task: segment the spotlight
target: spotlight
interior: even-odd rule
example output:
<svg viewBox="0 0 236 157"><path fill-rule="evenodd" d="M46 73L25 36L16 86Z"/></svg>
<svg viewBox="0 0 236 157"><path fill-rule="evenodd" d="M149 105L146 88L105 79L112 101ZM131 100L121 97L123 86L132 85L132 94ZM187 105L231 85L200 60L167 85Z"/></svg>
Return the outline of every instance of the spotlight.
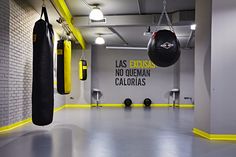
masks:
<svg viewBox="0 0 236 157"><path fill-rule="evenodd" d="M92 10L89 15L89 18L92 20L98 21L104 19L103 13L102 12L98 6L95 6Z"/></svg>

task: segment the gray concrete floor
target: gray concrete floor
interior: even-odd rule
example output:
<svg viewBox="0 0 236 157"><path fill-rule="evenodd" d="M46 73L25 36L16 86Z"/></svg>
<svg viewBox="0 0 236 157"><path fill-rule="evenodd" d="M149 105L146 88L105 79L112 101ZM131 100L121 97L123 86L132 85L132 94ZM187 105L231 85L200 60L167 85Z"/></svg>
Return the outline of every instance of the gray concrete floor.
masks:
<svg viewBox="0 0 236 157"><path fill-rule="evenodd" d="M53 124L45 127L40 127L29 124L8 133L0 134L0 157L236 157L236 142L218 141L209 141L197 136L192 135L193 121L193 110L189 109L182 109L152 108L153 109L134 108L130 110L125 110L121 108L115 109L104 108L98 109L94 108L92 109L65 109L56 113Z"/></svg>

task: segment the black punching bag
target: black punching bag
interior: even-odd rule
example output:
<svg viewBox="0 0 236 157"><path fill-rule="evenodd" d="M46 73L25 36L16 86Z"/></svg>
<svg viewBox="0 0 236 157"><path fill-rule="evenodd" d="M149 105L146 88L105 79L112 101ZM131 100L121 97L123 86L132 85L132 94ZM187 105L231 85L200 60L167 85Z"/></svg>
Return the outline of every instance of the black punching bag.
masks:
<svg viewBox="0 0 236 157"><path fill-rule="evenodd" d="M71 92L71 42L67 40L59 40L57 44L57 89L58 93L63 94L61 95L68 94Z"/></svg>
<svg viewBox="0 0 236 157"><path fill-rule="evenodd" d="M49 22L46 9L47 8L43 7L40 20L36 21L33 31L33 73L32 106L32 120L35 125L41 125L39 126L47 125L51 123L53 119L54 98L53 75L53 31L52 26ZM41 19L44 14L45 20Z"/></svg>
<svg viewBox="0 0 236 157"><path fill-rule="evenodd" d="M160 67L167 67L172 65L178 61L181 51L180 53L180 45L178 40L176 36L172 31L166 30L161 30L157 32L154 32L152 36L149 41L148 46L148 54L151 61L156 65Z"/></svg>

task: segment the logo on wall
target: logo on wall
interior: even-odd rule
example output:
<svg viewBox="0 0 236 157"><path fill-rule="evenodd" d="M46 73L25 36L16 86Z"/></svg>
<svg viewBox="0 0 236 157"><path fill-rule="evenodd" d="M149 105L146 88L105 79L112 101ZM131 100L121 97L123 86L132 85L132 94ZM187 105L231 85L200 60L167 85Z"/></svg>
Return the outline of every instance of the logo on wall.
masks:
<svg viewBox="0 0 236 157"><path fill-rule="evenodd" d="M146 78L150 77L151 75L151 69L158 67L149 60L128 60L130 61L124 60L116 60L115 63L115 85L118 86L145 86L146 84Z"/></svg>

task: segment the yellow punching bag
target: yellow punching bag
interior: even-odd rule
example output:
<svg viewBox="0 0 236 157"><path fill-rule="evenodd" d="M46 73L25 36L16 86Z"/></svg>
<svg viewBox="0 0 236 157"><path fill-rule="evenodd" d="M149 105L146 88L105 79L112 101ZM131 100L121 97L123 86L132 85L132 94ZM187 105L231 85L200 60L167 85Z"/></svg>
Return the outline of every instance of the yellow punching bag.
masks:
<svg viewBox="0 0 236 157"><path fill-rule="evenodd" d="M83 81L87 79L87 61L82 59L80 59L79 64L79 79Z"/></svg>
<svg viewBox="0 0 236 157"><path fill-rule="evenodd" d="M71 41L65 40L59 40L57 46L57 87L58 93L63 94L69 94L71 91Z"/></svg>

